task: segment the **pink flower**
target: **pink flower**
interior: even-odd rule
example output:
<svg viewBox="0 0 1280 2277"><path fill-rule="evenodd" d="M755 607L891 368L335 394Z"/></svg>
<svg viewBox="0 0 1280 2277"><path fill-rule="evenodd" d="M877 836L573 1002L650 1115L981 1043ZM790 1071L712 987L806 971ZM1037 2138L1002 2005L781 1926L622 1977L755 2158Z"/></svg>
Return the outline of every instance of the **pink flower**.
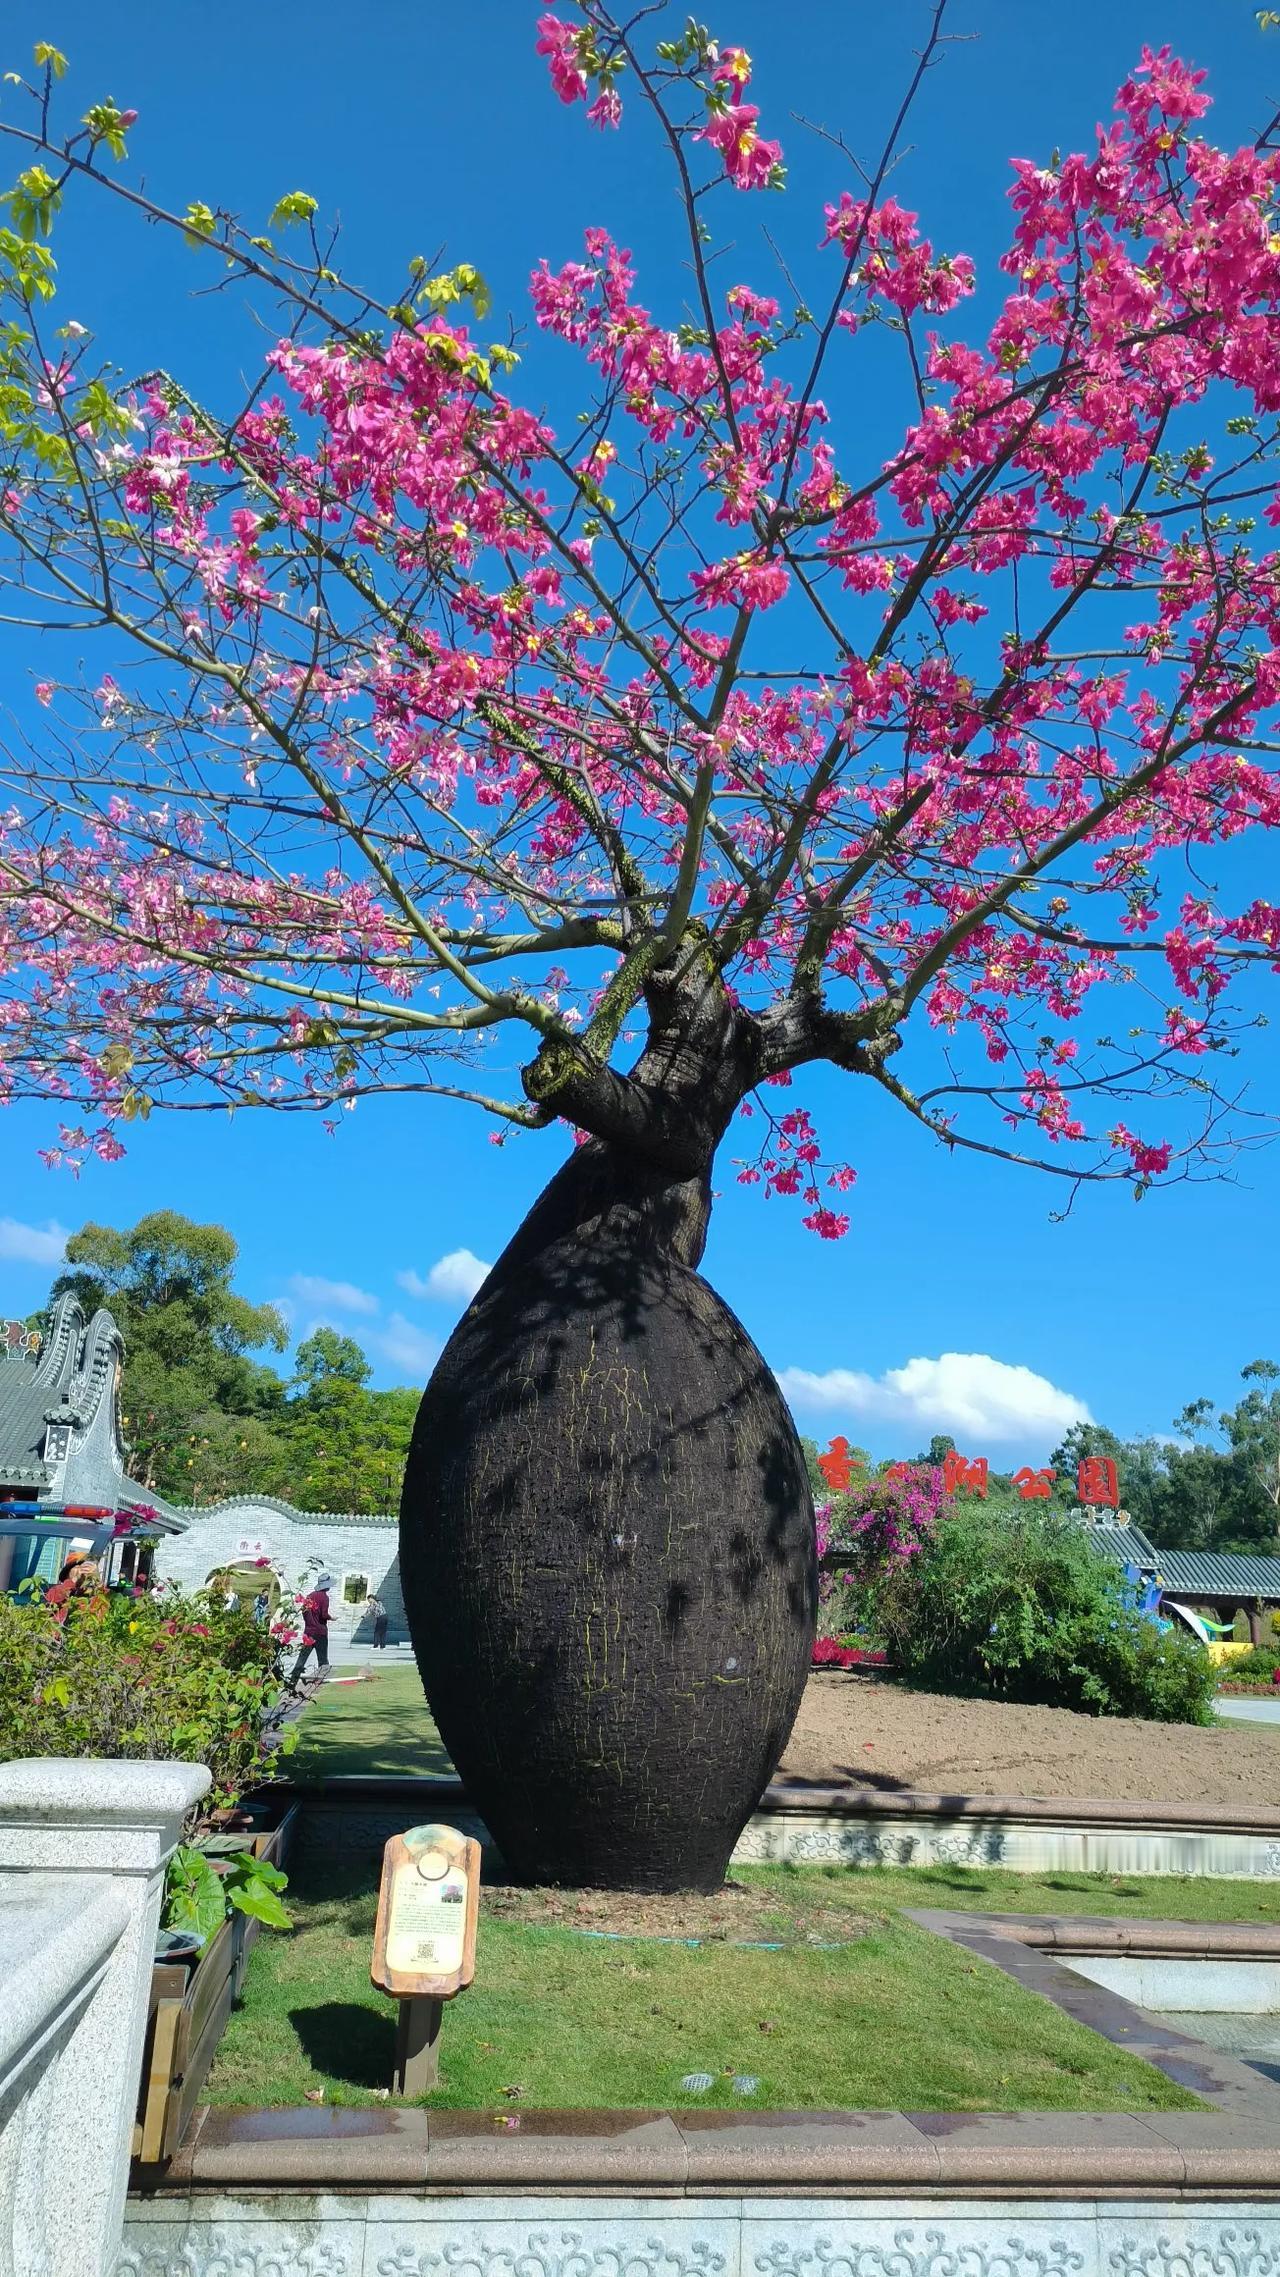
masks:
<svg viewBox="0 0 1280 2277"><path fill-rule="evenodd" d="M588 109L587 116L591 123L601 128L617 128L623 114L621 101L614 87L605 87Z"/></svg>
<svg viewBox="0 0 1280 2277"><path fill-rule="evenodd" d="M588 81L579 59L578 37L573 28L551 14L545 14L538 20L536 52L546 57L553 86L562 103L569 104L586 97Z"/></svg>
<svg viewBox="0 0 1280 2277"><path fill-rule="evenodd" d="M37 700L43 706L48 706L52 699L54 691L54 684L46 679L36 683L34 692Z"/></svg>
<svg viewBox="0 0 1280 2277"><path fill-rule="evenodd" d="M730 104L714 113L695 138L708 141L722 154L726 173L736 188L745 190L768 186L775 167L780 163L782 155L780 143L761 137L757 131L758 107L750 104Z"/></svg>
<svg viewBox="0 0 1280 2277"><path fill-rule="evenodd" d="M740 92L749 84L752 69L751 58L744 49L736 46L726 46L720 50L712 68L712 76L717 82L733 84Z"/></svg>

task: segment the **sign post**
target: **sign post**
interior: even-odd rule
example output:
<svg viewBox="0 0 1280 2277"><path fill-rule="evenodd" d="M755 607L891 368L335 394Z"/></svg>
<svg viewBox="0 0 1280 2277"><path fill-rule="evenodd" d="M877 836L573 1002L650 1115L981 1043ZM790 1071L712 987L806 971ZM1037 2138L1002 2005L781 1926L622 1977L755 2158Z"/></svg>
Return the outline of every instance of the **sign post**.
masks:
<svg viewBox="0 0 1280 2277"><path fill-rule="evenodd" d="M439 2042L444 2004L470 1985L474 1975L479 1892L480 1844L451 1828L436 1824L408 1830L385 1846L371 1970L374 1986L399 2000L395 2086L399 2095L419 2095L435 2085L439 2076Z"/></svg>

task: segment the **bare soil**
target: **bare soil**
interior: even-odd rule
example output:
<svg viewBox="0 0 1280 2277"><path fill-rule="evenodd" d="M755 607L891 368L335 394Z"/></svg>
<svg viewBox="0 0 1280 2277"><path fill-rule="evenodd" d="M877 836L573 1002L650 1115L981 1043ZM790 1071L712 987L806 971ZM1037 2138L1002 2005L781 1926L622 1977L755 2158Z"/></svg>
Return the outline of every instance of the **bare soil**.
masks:
<svg viewBox="0 0 1280 2277"><path fill-rule="evenodd" d="M490 1917L532 1926L555 1926L596 1933L705 1942L783 1945L827 1945L854 1942L867 1933L870 1919L856 1898L815 1903L805 1889L786 1891L736 1882L732 1877L711 1896L690 1893L652 1894L485 1884L481 1893L481 1911Z"/></svg>
<svg viewBox="0 0 1280 2277"><path fill-rule="evenodd" d="M844 1782L884 1791L1195 1803L1280 1807L1280 1731L1238 1722L1216 1729L1115 1718L1089 1717L1068 1710L935 1695L857 1671L817 1672L811 1677L778 1775L817 1782Z"/></svg>

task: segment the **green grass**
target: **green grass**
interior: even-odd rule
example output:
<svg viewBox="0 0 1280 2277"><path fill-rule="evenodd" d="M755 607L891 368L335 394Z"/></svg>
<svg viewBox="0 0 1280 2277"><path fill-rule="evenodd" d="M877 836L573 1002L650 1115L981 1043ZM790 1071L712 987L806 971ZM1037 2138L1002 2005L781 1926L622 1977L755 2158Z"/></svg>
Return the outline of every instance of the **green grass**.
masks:
<svg viewBox="0 0 1280 2277"><path fill-rule="evenodd" d="M964 1889L985 1908L1010 1909L1010 1875L869 1874L850 1870L754 1868L741 1877L777 1896L776 1916L752 1932L792 1939L782 1951L716 1941L693 1947L644 1938L609 1940L482 1915L476 1983L445 2015L441 2087L427 2100L438 2108L735 2106L730 2075L747 2072L760 2080L749 2108L1012 2109L1191 2109L1196 2100L986 1964L900 1918L900 1904L961 1904ZM297 2104L322 2086L329 2102L368 2102L392 2077L395 2005L368 1984L376 1890L367 1863L333 1858L303 1867L288 1898L298 1924L292 1934L263 1935L253 1954L243 2002L230 2021L207 2089L214 2103ZM1054 1882L1016 1885L1031 1904L1110 1901L1106 1884L1065 1892ZM850 1942L826 1950L804 1945L806 1918L819 1916L827 1940L840 1913ZM701 2097L680 2089L683 2074L710 2071L717 2085Z"/></svg>
<svg viewBox="0 0 1280 2277"><path fill-rule="evenodd" d="M894 1869L784 1865L733 1870L735 1878L769 1878L783 1892L799 1879L815 1904L851 1889L868 1910L923 1908L979 1912L1084 1915L1225 1922L1280 1922L1280 1883L1220 1880L1194 1876L1120 1875L1064 1871L1035 1875L997 1869L942 1866Z"/></svg>
<svg viewBox="0 0 1280 2277"><path fill-rule="evenodd" d="M1222 1921L1280 1920L1280 1887L1260 1883L1056 1872L1039 1876L972 1868L870 1869L785 1865L735 1870L735 1878L777 1903L748 1933L783 1940L783 1951L713 1940L694 1947L646 1938L592 1939L554 1921L504 1918L497 1899L482 1915L477 1982L446 2014L438 2108L735 2106L730 2076L746 2071L761 2082L747 2108L1142 2109L1194 2108L1194 2099L990 1967L900 1918L903 1909L1122 1915ZM262 1937L253 1955L244 1998L225 2034L207 2090L212 2101L294 2105L321 2088L329 2102L368 2102L391 2080L396 2006L368 1984L376 1888L369 1862L335 1858L302 1866L290 1892L295 1932ZM391 1667L366 1686L327 1685L302 1720L290 1771L302 1781L346 1774L441 1774L451 1768L412 1667ZM717 2085L703 2097L684 2093L679 2079L693 2070L712 2072Z"/></svg>
<svg viewBox="0 0 1280 2277"><path fill-rule="evenodd" d="M428 1709L416 1667L394 1666L376 1670L372 1683L354 1685L327 1683L299 1721L297 1747L284 1766L289 1777L304 1781L354 1774L397 1776L450 1773L452 1767Z"/></svg>

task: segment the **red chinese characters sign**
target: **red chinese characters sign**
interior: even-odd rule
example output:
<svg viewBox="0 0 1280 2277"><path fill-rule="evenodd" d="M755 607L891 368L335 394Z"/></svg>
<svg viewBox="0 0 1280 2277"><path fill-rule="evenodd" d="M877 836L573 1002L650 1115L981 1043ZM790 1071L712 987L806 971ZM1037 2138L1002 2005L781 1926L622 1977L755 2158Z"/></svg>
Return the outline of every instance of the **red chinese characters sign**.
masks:
<svg viewBox="0 0 1280 2277"><path fill-rule="evenodd" d="M1077 1475L1077 1491L1080 1504L1089 1507L1119 1508L1118 1467L1112 1458L1087 1457L1080 1462Z"/></svg>
<svg viewBox="0 0 1280 2277"><path fill-rule="evenodd" d="M988 1493L988 1479L989 1467L987 1457L969 1458L954 1450L945 1456L943 1466L945 1491L950 1495L965 1492L986 1500Z"/></svg>
<svg viewBox="0 0 1280 2277"><path fill-rule="evenodd" d="M1026 1500L1050 1499L1057 1472L1051 1468L1034 1469L1025 1465L1012 1475L1012 1482L1018 1489L1020 1498Z"/></svg>
<svg viewBox="0 0 1280 2277"><path fill-rule="evenodd" d="M818 1457L818 1467L828 1486L835 1492L844 1492L848 1490L853 1469L851 1449L847 1437L834 1438L828 1449Z"/></svg>
<svg viewBox="0 0 1280 2277"><path fill-rule="evenodd" d="M1118 1510L1120 1497L1117 1464L1109 1457L1086 1457L1080 1461L1077 1473L1077 1493L1081 1506ZM944 1486L948 1495L968 1494L987 1500L989 1491L989 1458L969 1456L953 1449L943 1459ZM832 1492L847 1493L857 1463L847 1438L837 1436L818 1458L818 1468ZM1010 1475L1021 1500L1031 1501L1050 1500L1058 1473L1053 1467L1024 1465ZM883 1475L887 1480L901 1480L916 1466L901 1461L886 1465Z"/></svg>

